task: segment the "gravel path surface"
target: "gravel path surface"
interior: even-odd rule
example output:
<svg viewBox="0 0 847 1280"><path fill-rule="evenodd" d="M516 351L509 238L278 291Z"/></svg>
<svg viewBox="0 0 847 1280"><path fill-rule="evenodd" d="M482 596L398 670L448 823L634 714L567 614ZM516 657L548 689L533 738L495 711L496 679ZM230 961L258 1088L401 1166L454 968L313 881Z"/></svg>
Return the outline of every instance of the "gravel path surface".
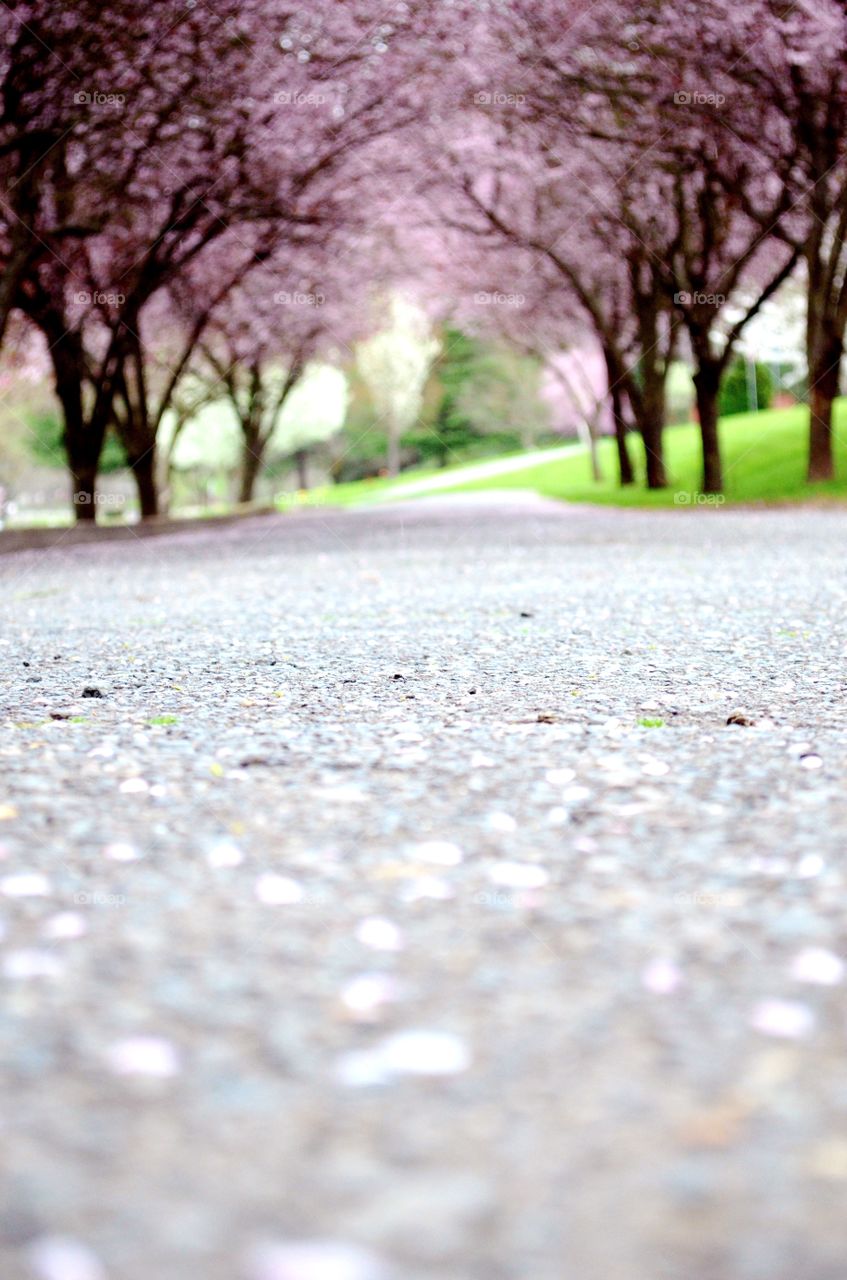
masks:
<svg viewBox="0 0 847 1280"><path fill-rule="evenodd" d="M128 544L26 552L3 558L0 970L4 1094L2 1280L750 1280L844 1280L847 1182L847 1013L842 956L847 956L846 516L828 511L638 513L562 508L520 495L486 495L360 513L306 514Z"/></svg>

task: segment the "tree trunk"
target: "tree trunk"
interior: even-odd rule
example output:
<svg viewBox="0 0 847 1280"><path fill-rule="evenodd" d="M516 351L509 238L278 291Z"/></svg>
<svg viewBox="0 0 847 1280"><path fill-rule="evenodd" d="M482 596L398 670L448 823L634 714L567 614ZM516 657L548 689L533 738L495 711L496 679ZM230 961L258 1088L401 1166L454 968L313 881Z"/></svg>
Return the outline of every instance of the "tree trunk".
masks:
<svg viewBox="0 0 847 1280"><path fill-rule="evenodd" d="M50 352L54 370L55 389L63 412L63 438L71 482L72 507L75 520L80 523L96 523L96 479L104 432L85 420L81 382L82 358L75 334L66 333L54 341Z"/></svg>
<svg viewBox="0 0 847 1280"><path fill-rule="evenodd" d="M307 463L308 463L308 453L306 449L298 449L295 454L295 460L298 483L298 488L303 491L308 490L309 486Z"/></svg>
<svg viewBox="0 0 847 1280"><path fill-rule="evenodd" d="M642 245L632 247L629 263L636 308L638 358L634 362L631 357L623 361L624 367L618 371L618 386L626 394L644 445L647 488L653 490L664 488L667 484L664 456L664 431L666 411L665 389L668 369L667 336L663 337L663 326L667 321L661 273L657 262L644 254Z"/></svg>
<svg viewBox="0 0 847 1280"><path fill-rule="evenodd" d="M141 520L154 518L159 515L159 508L156 478L155 448L149 448L135 458L129 458L129 463L137 489L139 501Z"/></svg>
<svg viewBox="0 0 847 1280"><path fill-rule="evenodd" d="M400 471L400 447L399 430L396 423L389 421L388 427L387 450L387 475L392 478L398 476Z"/></svg>
<svg viewBox="0 0 847 1280"><path fill-rule="evenodd" d="M71 473L72 497L72 504L75 521L79 523L96 521L96 488L97 464L89 459L79 458L71 459L69 452L69 465Z"/></svg>
<svg viewBox="0 0 847 1280"><path fill-rule="evenodd" d="M624 413L621 392L617 383L613 383L610 389L611 393L612 410L619 469L619 482L622 487L634 483L634 473L627 445L627 433L628 427Z"/></svg>
<svg viewBox="0 0 847 1280"><path fill-rule="evenodd" d="M257 438L245 438L242 454L238 501L243 504L249 503L253 501L255 487L262 465L262 447Z"/></svg>
<svg viewBox="0 0 847 1280"><path fill-rule="evenodd" d="M722 471L718 431L718 403L722 366L720 362L709 359L701 359L694 376L702 448L703 470L702 493L721 493L723 488Z"/></svg>
<svg viewBox="0 0 847 1280"><path fill-rule="evenodd" d="M833 402L838 394L841 362L843 354L843 340L837 336L830 334L827 340L818 342L815 350L809 352L809 382L810 425L808 467L808 481L813 482L833 480L835 475L832 434L833 416Z"/></svg>
<svg viewBox="0 0 847 1280"><path fill-rule="evenodd" d="M647 488L653 490L665 488L667 484L667 480L663 455L663 441L662 436L663 424L652 418L641 423L641 434L644 441Z"/></svg>
<svg viewBox="0 0 847 1280"><path fill-rule="evenodd" d="M625 391L635 419L635 424L642 438L645 454L646 483L650 490L665 488L667 482L664 459L665 381L666 376L663 364L654 360L642 360L639 371L627 370L611 380L612 386L616 380L620 390Z"/></svg>

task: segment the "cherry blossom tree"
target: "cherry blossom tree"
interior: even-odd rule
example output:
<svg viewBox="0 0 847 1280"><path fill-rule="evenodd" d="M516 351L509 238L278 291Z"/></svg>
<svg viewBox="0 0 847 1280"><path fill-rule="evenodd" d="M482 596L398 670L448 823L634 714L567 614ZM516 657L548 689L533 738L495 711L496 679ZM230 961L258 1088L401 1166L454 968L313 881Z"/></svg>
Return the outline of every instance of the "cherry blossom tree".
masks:
<svg viewBox="0 0 847 1280"><path fill-rule="evenodd" d="M351 344L362 332L364 283L357 289L352 265L348 267L344 256L350 247L338 238L325 243L319 252L284 245L260 267L256 267L214 307L186 365L171 442L200 406L225 402L238 423L243 440L238 499L243 503L251 501L267 451L290 396L315 358L343 359L352 355ZM191 290L176 290L186 329L197 323L198 303Z"/></svg>
<svg viewBox="0 0 847 1280"><path fill-rule="evenodd" d="M619 149L565 138L557 149L539 143L535 126L527 133L520 120L507 120L501 127L484 129L472 142L458 142L449 156L448 178L464 204L453 221L470 235L506 244L523 256L520 278L536 277L532 292L547 300L547 312L559 325L577 309L584 325L590 325L603 350L610 388L627 401L645 446L647 484L654 489L666 483L663 453L664 386L674 341L674 326L661 264L631 221L631 189ZM622 412L616 415L622 479L631 480ZM540 318L540 332L551 322ZM542 304L534 309L539 316L546 310Z"/></svg>
<svg viewBox="0 0 847 1280"><path fill-rule="evenodd" d="M812 0L790 8L773 0L758 0L742 6L728 6L711 1L706 10L719 60L732 69L732 132L768 169L774 182L779 182L791 203L791 218L776 228L789 245L801 248L807 294L806 350L809 380L810 426L808 478L813 481L833 478L832 409L839 387L847 320L847 10L838 0ZM752 208L767 232L774 229Z"/></svg>
<svg viewBox="0 0 847 1280"><path fill-rule="evenodd" d="M463 120L460 136L446 149L465 196L492 228L516 245L533 249L561 275L596 329L608 362L610 390L622 392L645 438L650 485L665 482L661 445L665 375L680 332L693 358L703 447L703 488L714 491L722 484L717 432L717 399L720 381L744 329L795 268L798 252L785 233L796 220L787 188L734 130L737 93L720 26L731 17L729 6L630 0L590 7L516 0L491 10L481 39L484 53L468 76L466 94L488 126L470 128Z"/></svg>
<svg viewBox="0 0 847 1280"><path fill-rule="evenodd" d="M261 261L263 236L295 243L311 228L327 228L355 211L363 188L378 171L361 153L421 115L409 74L409 38L421 36L419 7L401 6L375 24L373 6L360 0L343 7L328 1L307 10L280 0L220 0L214 12L169 0L156 0L148 6L122 5L87 15L92 43L104 51L100 78L89 81L71 65L81 112L56 142L64 117L51 126L51 162L38 169L38 208L30 213L28 247L38 241L40 249L24 255L6 234L7 261L26 261L7 276L14 302L47 337L63 415L78 518L92 518L97 461L107 425L115 417L125 437L144 515L155 515L155 424L149 421L144 381L145 315L163 289L203 260L221 238L249 243ZM26 101L35 130L57 82L45 73ZM29 28L32 6L21 6L7 20ZM12 137L9 153L21 169L26 158ZM56 238L80 231L60 254ZM55 210L63 213L59 230L47 226ZM51 55L51 40L36 32ZM70 40L68 19L59 32Z"/></svg>

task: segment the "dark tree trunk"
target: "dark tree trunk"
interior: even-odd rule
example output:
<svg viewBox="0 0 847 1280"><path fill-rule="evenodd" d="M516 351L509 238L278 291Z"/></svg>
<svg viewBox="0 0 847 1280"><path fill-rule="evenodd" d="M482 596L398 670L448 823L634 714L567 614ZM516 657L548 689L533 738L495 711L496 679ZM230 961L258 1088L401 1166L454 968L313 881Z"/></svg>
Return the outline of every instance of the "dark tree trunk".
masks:
<svg viewBox="0 0 847 1280"><path fill-rule="evenodd" d="M63 418L63 437L68 466L70 472L73 513L77 522L96 522L96 482L98 466L105 431L95 423L86 422L83 407L82 380L82 354L75 334L65 333L55 339L51 348L56 393L62 408Z"/></svg>
<svg viewBox="0 0 847 1280"><path fill-rule="evenodd" d="M142 520L154 518L159 515L158 491L156 480L155 448L151 447L146 450L135 458L129 458L129 463L137 489L139 501L140 513Z"/></svg>
<svg viewBox="0 0 847 1280"><path fill-rule="evenodd" d="M647 487L652 490L664 488L667 484L664 456L665 396L670 336L663 333L663 327L671 322L667 316L663 282L659 265L643 253L642 246L634 247L630 261L630 273L636 305L639 358L636 365L628 367L619 379L620 388L626 392L644 443Z"/></svg>
<svg viewBox="0 0 847 1280"><path fill-rule="evenodd" d="M665 487L666 481L663 453L664 404L664 375L656 362L649 362L644 365L639 381L610 348L604 352L618 456L620 481L621 485L633 483L635 478L626 439L627 425L623 405L624 392L627 394L644 447L647 488L654 489Z"/></svg>
<svg viewBox="0 0 847 1280"><path fill-rule="evenodd" d="M97 463L87 459L80 458L72 459L69 452L69 465L71 474L73 514L76 522L96 522L96 489Z"/></svg>
<svg viewBox="0 0 847 1280"><path fill-rule="evenodd" d="M634 483L634 473L627 443L628 425L624 414L622 394L616 382L611 385L611 401L619 470L619 482L622 487Z"/></svg>
<svg viewBox="0 0 847 1280"><path fill-rule="evenodd" d="M703 469L702 492L707 493L721 493L723 488L722 471L718 431L718 401L722 368L722 362L709 359L701 359L694 376L702 449Z"/></svg>
<svg viewBox="0 0 847 1280"><path fill-rule="evenodd" d="M641 432L644 444L647 488L653 490L665 488L667 484L663 453L663 422L651 416L641 423Z"/></svg>
<svg viewBox="0 0 847 1280"><path fill-rule="evenodd" d="M667 481L664 461L665 373L663 365L653 360L642 360L638 371L626 370L618 378L619 388L626 392L635 420L635 424L643 440L647 488L654 490L666 487Z"/></svg>
<svg viewBox="0 0 847 1280"><path fill-rule="evenodd" d="M813 482L833 480L835 475L832 432L833 420L833 402L838 394L841 362L843 354L843 339L831 333L826 340L818 341L809 353L809 391L810 423L808 469L808 481Z"/></svg>
<svg viewBox="0 0 847 1280"><path fill-rule="evenodd" d="M115 418L115 426L124 447L137 489L141 520L156 518L159 513L156 456L156 425L151 419L148 403L143 352L138 338L133 334L119 367L117 376L118 402L122 401L125 412ZM133 324L137 332L137 319Z"/></svg>
<svg viewBox="0 0 847 1280"><path fill-rule="evenodd" d="M652 359L647 357L641 363L642 389L642 421L638 424L644 441L647 485L648 489L660 489L666 487L667 481L664 457L665 393L665 369Z"/></svg>
<svg viewBox="0 0 847 1280"><path fill-rule="evenodd" d="M295 459L298 483L298 488L303 491L308 490L309 486L308 471L308 453L306 449L296 450Z"/></svg>
<svg viewBox="0 0 847 1280"><path fill-rule="evenodd" d="M240 473L238 502L245 504L253 500L256 482L262 467L262 457L263 447L261 441L255 436L249 436L245 435Z"/></svg>

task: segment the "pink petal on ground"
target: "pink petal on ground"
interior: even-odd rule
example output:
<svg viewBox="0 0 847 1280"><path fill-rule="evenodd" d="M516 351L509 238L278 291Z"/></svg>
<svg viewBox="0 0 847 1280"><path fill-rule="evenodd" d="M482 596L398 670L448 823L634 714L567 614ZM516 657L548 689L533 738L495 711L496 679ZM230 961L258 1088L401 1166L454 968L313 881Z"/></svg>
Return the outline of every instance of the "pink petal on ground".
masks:
<svg viewBox="0 0 847 1280"><path fill-rule="evenodd" d="M452 866L457 865L462 861L463 855L462 850L452 842L440 840L431 840L415 845L413 850L415 857L422 861L444 866Z"/></svg>
<svg viewBox="0 0 847 1280"><path fill-rule="evenodd" d="M139 794L146 793L149 789L149 785L145 780L136 777L128 779L121 783L119 789L122 794Z"/></svg>
<svg viewBox="0 0 847 1280"><path fill-rule="evenodd" d="M400 1032L391 1036L379 1046L378 1053L389 1074L431 1075L435 1076L456 1074L464 1071L470 1066L471 1056L468 1047L458 1036L448 1032L434 1030L417 1029Z"/></svg>
<svg viewBox="0 0 847 1280"><path fill-rule="evenodd" d="M34 949L23 949L6 954L3 960L3 974L10 979L47 978L57 978L64 972L64 966L59 958L51 952Z"/></svg>
<svg viewBox="0 0 847 1280"><path fill-rule="evenodd" d="M522 889L540 888L548 883L550 874L542 867L534 864L511 862L500 862L493 865L489 871L489 878L493 883L501 886Z"/></svg>
<svg viewBox="0 0 847 1280"><path fill-rule="evenodd" d="M430 876L415 877L415 879L402 886L400 893L401 898L406 902L413 902L426 899L441 901L451 899L454 895L453 890L449 883L440 877Z"/></svg>
<svg viewBox="0 0 847 1280"><path fill-rule="evenodd" d="M758 1003L754 1009L751 1019L751 1025L760 1033L776 1037L791 1039L801 1039L810 1035L814 1028L815 1020L813 1011L807 1006L798 1002L779 999L767 999Z"/></svg>
<svg viewBox="0 0 847 1280"><path fill-rule="evenodd" d="M795 956L790 967L790 974L795 980L815 984L829 986L837 985L842 981L845 970L845 963L840 957L825 949L810 947L802 950Z"/></svg>
<svg viewBox="0 0 847 1280"><path fill-rule="evenodd" d="M287 877L274 873L264 873L257 878L255 885L256 898L269 905L290 905L302 901L304 894L302 887L295 881Z"/></svg>
<svg viewBox="0 0 847 1280"><path fill-rule="evenodd" d="M126 862L136 860L141 857L141 853L135 846L128 842L124 841L113 841L104 846L103 851L103 855L109 859L122 862Z"/></svg>
<svg viewBox="0 0 847 1280"><path fill-rule="evenodd" d="M50 883L43 874L35 872L18 872L4 877L0 882L0 892L9 897L44 896L50 892Z"/></svg>
<svg viewBox="0 0 847 1280"><path fill-rule="evenodd" d="M232 840L222 839L213 844L209 849L206 856L208 864L214 868L239 866L243 861L244 856L241 850Z"/></svg>
<svg viewBox="0 0 847 1280"><path fill-rule="evenodd" d="M642 985L654 994L665 995L673 994L679 987L683 980L682 974L678 967L671 961L664 959L655 959L650 961L643 971L641 977Z"/></svg>
<svg viewBox="0 0 847 1280"><path fill-rule="evenodd" d="M502 834L509 834L517 831L517 821L510 815L499 811L490 813L487 820L487 825L489 830Z"/></svg>
<svg viewBox="0 0 847 1280"><path fill-rule="evenodd" d="M116 1042L108 1049L107 1058L110 1067L117 1075L146 1075L161 1078L167 1078L178 1074L180 1067L179 1057L176 1048L168 1041L162 1038L149 1036L138 1036Z"/></svg>
<svg viewBox="0 0 847 1280"><path fill-rule="evenodd" d="M403 948L403 938L400 930L394 923L383 917L367 917L358 924L356 931L356 937L362 944L375 950L398 951Z"/></svg>
<svg viewBox="0 0 847 1280"><path fill-rule="evenodd" d="M375 1021L379 1016L384 1006L398 1000L400 993L400 986L392 975L380 973L367 973L356 976L342 988L340 995L342 1003L353 1016L362 1021Z"/></svg>
<svg viewBox="0 0 847 1280"><path fill-rule="evenodd" d="M347 1088L365 1088L386 1083L389 1074L378 1050L353 1050L342 1055L336 1064L335 1073L338 1082Z"/></svg>
<svg viewBox="0 0 847 1280"><path fill-rule="evenodd" d="M247 1272L249 1280L386 1280L387 1272L384 1263L371 1252L353 1244L319 1240L305 1240L285 1242L267 1242L257 1246L249 1256Z"/></svg>
<svg viewBox="0 0 847 1280"><path fill-rule="evenodd" d="M43 928L44 936L50 939L61 940L76 939L86 935L88 928L87 923L83 916L76 912L67 911L55 914L46 921Z"/></svg>
<svg viewBox="0 0 847 1280"><path fill-rule="evenodd" d="M27 1247L26 1254L36 1280L106 1280L106 1271L94 1253L85 1245L69 1237L57 1236L48 1236L36 1240Z"/></svg>

